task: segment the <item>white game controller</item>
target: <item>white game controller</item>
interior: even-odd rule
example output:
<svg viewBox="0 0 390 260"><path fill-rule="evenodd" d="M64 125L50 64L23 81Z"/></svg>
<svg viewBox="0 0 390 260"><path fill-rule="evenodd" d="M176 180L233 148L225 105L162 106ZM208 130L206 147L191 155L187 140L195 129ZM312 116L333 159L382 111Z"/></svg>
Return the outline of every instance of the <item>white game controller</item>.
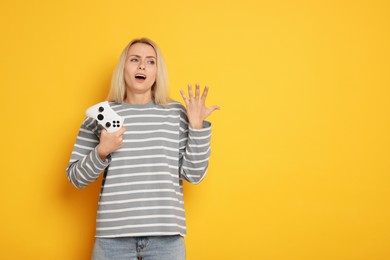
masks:
<svg viewBox="0 0 390 260"><path fill-rule="evenodd" d="M99 124L100 124L108 131L106 132L112 133L120 129L123 125L124 119L115 112L109 105L108 101L104 101L104 102L99 103L91 107L86 110L86 114L87 116L97 120Z"/></svg>

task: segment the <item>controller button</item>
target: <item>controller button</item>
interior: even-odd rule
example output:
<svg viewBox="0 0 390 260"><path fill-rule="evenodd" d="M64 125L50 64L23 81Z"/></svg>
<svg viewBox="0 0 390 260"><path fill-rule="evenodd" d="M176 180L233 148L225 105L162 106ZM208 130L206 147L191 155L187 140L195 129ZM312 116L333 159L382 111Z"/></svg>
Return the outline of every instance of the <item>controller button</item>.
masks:
<svg viewBox="0 0 390 260"><path fill-rule="evenodd" d="M99 112L103 112L104 111L104 107L99 107L98 111L99 109Z"/></svg>
<svg viewBox="0 0 390 260"><path fill-rule="evenodd" d="M101 114L100 113L97 117L99 121L100 119L100 121L104 119L104 116Z"/></svg>
<svg viewBox="0 0 390 260"><path fill-rule="evenodd" d="M111 125L110 121L109 123L108 121L106 124L106 127L110 127Z"/></svg>

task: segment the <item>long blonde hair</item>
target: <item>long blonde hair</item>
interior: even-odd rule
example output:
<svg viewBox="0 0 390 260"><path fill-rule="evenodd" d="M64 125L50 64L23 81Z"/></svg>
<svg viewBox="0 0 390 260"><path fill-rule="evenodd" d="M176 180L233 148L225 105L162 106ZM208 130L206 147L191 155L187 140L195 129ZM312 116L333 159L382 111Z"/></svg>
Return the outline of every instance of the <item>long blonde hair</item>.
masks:
<svg viewBox="0 0 390 260"><path fill-rule="evenodd" d="M121 54L118 62L112 76L111 85L109 93L107 99L108 101L123 102L126 97L126 86L124 76L124 69L126 61L129 48L134 44L139 43L147 44L151 46L155 50L157 58L157 65L156 80L152 87L152 97L156 103L162 105L166 105L170 101L168 87L168 78L167 67L164 59L162 53L156 44L151 40L147 38L133 39L124 49Z"/></svg>

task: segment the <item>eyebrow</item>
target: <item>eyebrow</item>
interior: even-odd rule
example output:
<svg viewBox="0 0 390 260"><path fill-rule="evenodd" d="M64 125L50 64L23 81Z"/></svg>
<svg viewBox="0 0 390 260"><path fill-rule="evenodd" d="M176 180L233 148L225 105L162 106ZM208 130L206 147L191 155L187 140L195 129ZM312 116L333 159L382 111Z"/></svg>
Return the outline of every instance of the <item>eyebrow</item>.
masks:
<svg viewBox="0 0 390 260"><path fill-rule="evenodd" d="M140 58L142 57L139 55L133 54L131 55L130 56L130 57L134 56ZM156 59L156 57L154 56L146 56L146 58L152 58Z"/></svg>

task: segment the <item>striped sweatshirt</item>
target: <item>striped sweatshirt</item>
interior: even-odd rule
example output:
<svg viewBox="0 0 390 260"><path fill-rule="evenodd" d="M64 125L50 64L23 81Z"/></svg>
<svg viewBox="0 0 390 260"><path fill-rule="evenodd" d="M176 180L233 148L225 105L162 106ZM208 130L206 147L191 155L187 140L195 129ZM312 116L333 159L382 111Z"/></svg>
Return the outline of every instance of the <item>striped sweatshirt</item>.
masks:
<svg viewBox="0 0 390 260"><path fill-rule="evenodd" d="M166 107L160 106L153 101L146 104L138 105L123 103L110 103L111 108L124 118L125 133L122 147L108 156L103 162L98 155L97 148L102 127L97 121L91 118L86 118L82 124L77 137L66 172L69 180L74 186L80 189L93 182L104 172L99 198L96 220L96 237L130 237L141 236L186 235L186 223L183 199L182 180L197 184L204 178L207 170L210 151L211 123L204 121L202 129L192 129L189 125L184 106L177 102L172 102Z"/></svg>

